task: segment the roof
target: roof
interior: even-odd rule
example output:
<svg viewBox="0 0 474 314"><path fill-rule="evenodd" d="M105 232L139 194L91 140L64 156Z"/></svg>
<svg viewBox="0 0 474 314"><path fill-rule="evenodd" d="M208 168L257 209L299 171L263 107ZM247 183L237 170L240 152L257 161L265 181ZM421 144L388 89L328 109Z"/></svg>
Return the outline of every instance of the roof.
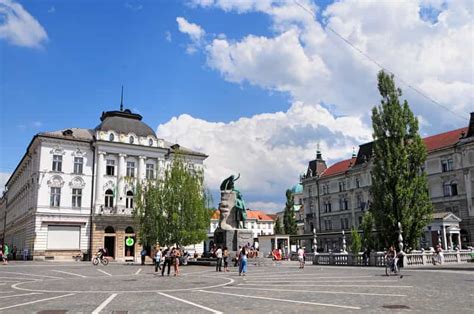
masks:
<svg viewBox="0 0 474 314"><path fill-rule="evenodd" d="M247 209L247 220L250 219L255 219L261 221L273 221L277 218L274 218L270 215L258 210L251 210ZM210 218L215 220L218 219L219 219L220 213L220 211L219 210L215 210Z"/></svg>
<svg viewBox="0 0 474 314"><path fill-rule="evenodd" d="M326 170L321 176L322 178L331 176L343 173L350 169L353 164L355 163L356 159L354 156L353 158L341 161L337 163L326 169Z"/></svg>
<svg viewBox="0 0 474 314"><path fill-rule="evenodd" d="M181 146L181 145L166 141L164 141L164 147L171 150L173 152L180 152L187 155L191 155L198 156L207 157L209 156L205 154L200 152L194 151L185 147Z"/></svg>
<svg viewBox="0 0 474 314"><path fill-rule="evenodd" d="M466 134L469 128L465 127L443 133L442 133L427 137L423 139L425 145L428 152L448 147L455 145L459 140L462 134Z"/></svg>
<svg viewBox="0 0 474 314"><path fill-rule="evenodd" d="M453 218L450 220L456 220L460 221L462 220L451 212L434 212L432 215L432 219L434 220L438 219L443 220L449 217Z"/></svg>
<svg viewBox="0 0 474 314"><path fill-rule="evenodd" d="M142 121L142 116L138 114L133 113L127 109L123 111L113 111L103 112L101 118L100 118L102 122L94 130L107 131L114 131L125 134L134 133L135 135L144 137L151 136L156 137L156 134L153 129L143 122Z"/></svg>
<svg viewBox="0 0 474 314"><path fill-rule="evenodd" d="M321 159L317 159L315 160L311 160L309 163L306 176L309 177L319 175L324 172L327 168L325 161Z"/></svg>
<svg viewBox="0 0 474 314"><path fill-rule="evenodd" d="M56 137L58 138L71 139L81 140L92 141L93 139L94 130L89 129L75 128L71 128L67 129L64 129L55 131L47 132L43 132L39 133L39 136Z"/></svg>

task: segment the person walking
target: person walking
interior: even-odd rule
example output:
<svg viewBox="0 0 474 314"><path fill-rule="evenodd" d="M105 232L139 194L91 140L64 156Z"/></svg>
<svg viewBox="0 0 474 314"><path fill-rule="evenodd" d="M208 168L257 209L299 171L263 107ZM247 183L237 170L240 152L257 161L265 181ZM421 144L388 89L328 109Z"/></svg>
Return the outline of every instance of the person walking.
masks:
<svg viewBox="0 0 474 314"><path fill-rule="evenodd" d="M229 272L228 265L229 256L229 252L227 247L224 247L223 254L224 268L224 272Z"/></svg>
<svg viewBox="0 0 474 314"><path fill-rule="evenodd" d="M141 265L144 265L145 263L145 259L147 255L147 251L145 247L143 247L141 251Z"/></svg>
<svg viewBox="0 0 474 314"><path fill-rule="evenodd" d="M234 266L235 267L239 266L239 258L240 252L242 248L243 247L239 246L238 251L236 251L235 261Z"/></svg>
<svg viewBox="0 0 474 314"><path fill-rule="evenodd" d="M247 271L247 252L246 247L242 247L242 248L239 255L239 276L241 276L242 272L244 277Z"/></svg>
<svg viewBox="0 0 474 314"><path fill-rule="evenodd" d="M303 247L299 247L297 255L298 253L299 268L302 269L304 268L305 261L304 260L304 256L305 254L304 249Z"/></svg>
<svg viewBox="0 0 474 314"><path fill-rule="evenodd" d="M8 264L8 260L9 248L7 244L5 243L4 242L3 249L3 264L6 265Z"/></svg>
<svg viewBox="0 0 474 314"><path fill-rule="evenodd" d="M170 269L172 260L171 259L171 250L172 249L168 248L163 252L164 258L164 262L163 267L161 271L161 275L164 276L164 274L166 266L168 267L167 272L168 277L170 274Z"/></svg>
<svg viewBox="0 0 474 314"><path fill-rule="evenodd" d="M179 269L181 253L180 249L177 246L174 250L174 254L172 254L174 261L174 276L178 276L179 274Z"/></svg>
<svg viewBox="0 0 474 314"><path fill-rule="evenodd" d="M217 249L215 254L216 254L217 261L216 268L216 272L220 272L222 271L221 269L222 265L223 253L221 248L220 245Z"/></svg>
<svg viewBox="0 0 474 314"><path fill-rule="evenodd" d="M162 255L162 253L161 248L157 248L157 250L155 254L155 272L158 272L158 268L161 272L161 266L160 266Z"/></svg>

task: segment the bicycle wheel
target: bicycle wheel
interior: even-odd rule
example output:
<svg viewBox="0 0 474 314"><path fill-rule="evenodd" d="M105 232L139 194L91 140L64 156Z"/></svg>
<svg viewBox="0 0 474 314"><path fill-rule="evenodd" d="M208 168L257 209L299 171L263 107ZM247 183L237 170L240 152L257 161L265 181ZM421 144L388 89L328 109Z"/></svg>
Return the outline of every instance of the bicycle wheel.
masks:
<svg viewBox="0 0 474 314"><path fill-rule="evenodd" d="M385 272L386 276L390 276L390 271L391 273L390 267L387 263L385 267Z"/></svg>
<svg viewBox="0 0 474 314"><path fill-rule="evenodd" d="M109 262L109 260L108 259L104 257L104 258L101 259L101 263L105 266L107 266Z"/></svg>
<svg viewBox="0 0 474 314"><path fill-rule="evenodd" d="M95 256L92 260L93 265L96 266L99 264L99 259L96 257Z"/></svg>

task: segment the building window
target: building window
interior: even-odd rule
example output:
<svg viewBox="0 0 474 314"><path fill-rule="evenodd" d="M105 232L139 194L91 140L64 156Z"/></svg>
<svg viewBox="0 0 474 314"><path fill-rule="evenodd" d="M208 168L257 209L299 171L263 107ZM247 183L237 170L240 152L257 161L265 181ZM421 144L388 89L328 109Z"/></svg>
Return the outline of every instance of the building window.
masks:
<svg viewBox="0 0 474 314"><path fill-rule="evenodd" d="M109 135L109 141L114 141L114 135L115 134L111 133Z"/></svg>
<svg viewBox="0 0 474 314"><path fill-rule="evenodd" d="M325 209L325 213L330 213L332 210L332 206L330 201L326 201L324 204Z"/></svg>
<svg viewBox="0 0 474 314"><path fill-rule="evenodd" d="M345 181L340 181L339 184L339 191L341 192L346 190L346 185Z"/></svg>
<svg viewBox="0 0 474 314"><path fill-rule="evenodd" d="M153 146L153 142L154 144L153 140L154 139L149 139L149 146Z"/></svg>
<svg viewBox="0 0 474 314"><path fill-rule="evenodd" d="M50 204L51 207L58 207L60 206L61 188L57 187L51 187Z"/></svg>
<svg viewBox="0 0 474 314"><path fill-rule="evenodd" d="M107 160L106 163L106 175L113 176L114 176L115 171L115 161L113 160Z"/></svg>
<svg viewBox="0 0 474 314"><path fill-rule="evenodd" d="M114 198L113 191L110 189L108 189L105 193L105 199L104 206L107 208L112 208L113 206Z"/></svg>
<svg viewBox="0 0 474 314"><path fill-rule="evenodd" d="M356 188L360 188L360 179L358 178L357 177L355 181L356 185Z"/></svg>
<svg viewBox="0 0 474 314"><path fill-rule="evenodd" d="M450 183L451 189L451 195L454 196L458 195L457 182L455 181L451 181L451 185Z"/></svg>
<svg viewBox="0 0 474 314"><path fill-rule="evenodd" d="M135 137L131 136L129 138L129 143L132 144L134 143L134 138Z"/></svg>
<svg viewBox="0 0 474 314"><path fill-rule="evenodd" d="M362 216L358 216L358 225L360 226L362 223L363 217Z"/></svg>
<svg viewBox="0 0 474 314"><path fill-rule="evenodd" d="M62 170L62 156L60 155L53 155L53 159L52 170L54 171L61 172Z"/></svg>
<svg viewBox="0 0 474 314"><path fill-rule="evenodd" d="M126 176L130 177L134 177L135 175L135 162L127 162Z"/></svg>
<svg viewBox="0 0 474 314"><path fill-rule="evenodd" d="M72 189L72 207L76 208L80 208L81 207L82 199L82 189Z"/></svg>
<svg viewBox="0 0 474 314"><path fill-rule="evenodd" d="M362 204L362 196L359 194L356 195L357 208L362 209L363 211Z"/></svg>
<svg viewBox="0 0 474 314"><path fill-rule="evenodd" d="M454 170L453 169L453 160L451 159L446 159L441 161L442 167L442 172L446 172Z"/></svg>
<svg viewBox="0 0 474 314"><path fill-rule="evenodd" d="M146 178L149 179L149 180L154 179L154 164L146 164Z"/></svg>
<svg viewBox="0 0 474 314"><path fill-rule="evenodd" d="M82 174L83 172L83 158L81 157L74 157L74 174Z"/></svg>
<svg viewBox="0 0 474 314"><path fill-rule="evenodd" d="M450 182L448 182L444 183L443 188L443 192L445 197L454 196L458 195L457 181L452 181Z"/></svg>
<svg viewBox="0 0 474 314"><path fill-rule="evenodd" d="M129 191L127 191L126 196L126 208L133 208L133 196L134 196L133 192Z"/></svg>

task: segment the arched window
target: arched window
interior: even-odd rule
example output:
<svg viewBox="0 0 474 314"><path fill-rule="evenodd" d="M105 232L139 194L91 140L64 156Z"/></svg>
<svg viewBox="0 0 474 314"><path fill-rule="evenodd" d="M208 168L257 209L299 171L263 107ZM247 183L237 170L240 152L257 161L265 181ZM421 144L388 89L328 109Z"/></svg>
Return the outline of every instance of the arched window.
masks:
<svg viewBox="0 0 474 314"><path fill-rule="evenodd" d="M113 192L111 189L108 189L105 193L105 199L104 206L107 208L112 208L113 206L113 201L114 197Z"/></svg>
<svg viewBox="0 0 474 314"><path fill-rule="evenodd" d="M153 139L149 139L149 146L153 146Z"/></svg>
<svg viewBox="0 0 474 314"><path fill-rule="evenodd" d="M130 144L133 144L134 142L134 137L132 136L130 136L129 141Z"/></svg>
<svg viewBox="0 0 474 314"><path fill-rule="evenodd" d="M127 191L126 196L126 208L133 208L133 196L134 196L132 191Z"/></svg>
<svg viewBox="0 0 474 314"><path fill-rule="evenodd" d="M111 133L109 135L109 141L114 141L114 135L115 134Z"/></svg>
<svg viewBox="0 0 474 314"><path fill-rule="evenodd" d="M115 233L115 231L113 227L111 226L107 226L105 229L105 233Z"/></svg>
<svg viewBox="0 0 474 314"><path fill-rule="evenodd" d="M129 226L125 229L125 233L127 234L131 234L134 233L134 229L130 226Z"/></svg>

